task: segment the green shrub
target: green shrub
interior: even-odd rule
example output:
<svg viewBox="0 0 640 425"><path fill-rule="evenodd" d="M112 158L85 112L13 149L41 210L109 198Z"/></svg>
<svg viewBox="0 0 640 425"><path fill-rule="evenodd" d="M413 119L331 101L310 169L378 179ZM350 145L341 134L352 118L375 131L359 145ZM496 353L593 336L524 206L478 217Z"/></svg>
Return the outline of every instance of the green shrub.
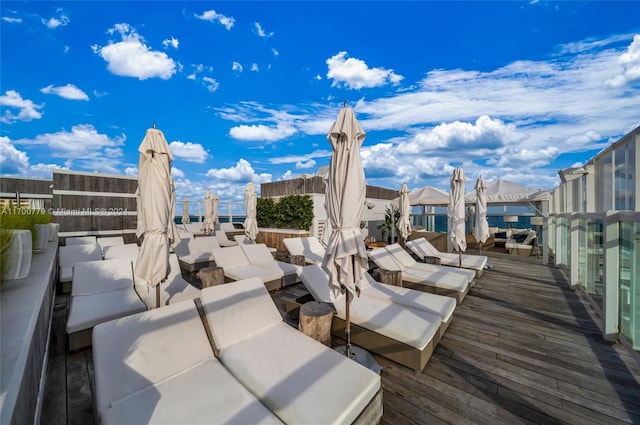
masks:
<svg viewBox="0 0 640 425"><path fill-rule="evenodd" d="M309 230L313 221L313 201L309 195L289 195L281 198L276 202L268 198L259 198L257 204L257 209L256 213L258 225L262 227Z"/></svg>

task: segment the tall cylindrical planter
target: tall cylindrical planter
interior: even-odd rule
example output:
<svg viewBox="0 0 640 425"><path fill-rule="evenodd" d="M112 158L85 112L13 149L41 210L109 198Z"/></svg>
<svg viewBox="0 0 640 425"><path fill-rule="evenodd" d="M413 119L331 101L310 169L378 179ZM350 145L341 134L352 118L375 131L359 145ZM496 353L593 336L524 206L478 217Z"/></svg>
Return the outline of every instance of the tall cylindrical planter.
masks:
<svg viewBox="0 0 640 425"><path fill-rule="evenodd" d="M29 274L32 256L32 241L31 232L28 230L11 230L12 237L6 252L6 268L3 273L5 279L20 279L24 278Z"/></svg>
<svg viewBox="0 0 640 425"><path fill-rule="evenodd" d="M49 228L49 241L53 241L57 235L59 230L60 224L61 223L50 223L48 224Z"/></svg>
<svg viewBox="0 0 640 425"><path fill-rule="evenodd" d="M35 246L32 248L36 251L40 251L46 250L49 240L49 224L36 224L34 229L35 233Z"/></svg>

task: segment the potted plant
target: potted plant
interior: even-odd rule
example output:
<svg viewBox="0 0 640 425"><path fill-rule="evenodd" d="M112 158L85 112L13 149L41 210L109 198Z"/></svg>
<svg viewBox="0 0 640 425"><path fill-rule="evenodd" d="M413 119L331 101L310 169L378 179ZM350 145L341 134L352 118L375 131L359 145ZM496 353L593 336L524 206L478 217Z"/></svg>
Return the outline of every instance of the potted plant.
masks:
<svg viewBox="0 0 640 425"><path fill-rule="evenodd" d="M400 212L399 207L395 206L391 206L391 208L387 207L385 209L385 218L384 222L376 227L380 230L383 240L387 240L388 243L396 243L399 231L397 225L399 221L400 217ZM393 241L391 239L391 235L395 233L395 237Z"/></svg>

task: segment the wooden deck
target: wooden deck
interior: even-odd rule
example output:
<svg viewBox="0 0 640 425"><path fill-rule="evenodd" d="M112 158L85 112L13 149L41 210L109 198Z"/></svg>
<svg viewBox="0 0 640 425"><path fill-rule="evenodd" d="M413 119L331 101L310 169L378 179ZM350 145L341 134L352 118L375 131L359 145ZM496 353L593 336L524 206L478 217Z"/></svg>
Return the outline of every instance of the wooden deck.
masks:
<svg viewBox="0 0 640 425"><path fill-rule="evenodd" d="M544 266L536 257L517 257L498 252L489 252L490 261L495 267L485 272L456 311L452 323L421 374L377 356L376 360L384 367L382 374L384 413L383 424L640 424L640 367L621 345L603 341L595 321L597 317L582 295L571 290L561 272L553 266ZM48 372L41 420L42 424L94 424L92 389L93 373L91 349L71 354L66 353L64 325L67 311L66 307L54 312ZM272 294L281 309L287 300L307 292L300 284ZM66 306L66 299L60 295L57 302Z"/></svg>

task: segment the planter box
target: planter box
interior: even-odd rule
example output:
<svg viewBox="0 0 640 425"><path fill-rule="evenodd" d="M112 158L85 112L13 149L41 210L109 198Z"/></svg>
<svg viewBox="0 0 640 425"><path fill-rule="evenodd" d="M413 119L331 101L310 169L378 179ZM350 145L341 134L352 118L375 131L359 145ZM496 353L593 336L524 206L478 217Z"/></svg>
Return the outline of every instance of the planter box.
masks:
<svg viewBox="0 0 640 425"><path fill-rule="evenodd" d="M269 247L274 248L279 252L288 252L282 241L282 240L286 238L305 237L309 237L309 232L301 230L293 229L260 228L259 227L259 232L256 238L256 243L264 243Z"/></svg>

